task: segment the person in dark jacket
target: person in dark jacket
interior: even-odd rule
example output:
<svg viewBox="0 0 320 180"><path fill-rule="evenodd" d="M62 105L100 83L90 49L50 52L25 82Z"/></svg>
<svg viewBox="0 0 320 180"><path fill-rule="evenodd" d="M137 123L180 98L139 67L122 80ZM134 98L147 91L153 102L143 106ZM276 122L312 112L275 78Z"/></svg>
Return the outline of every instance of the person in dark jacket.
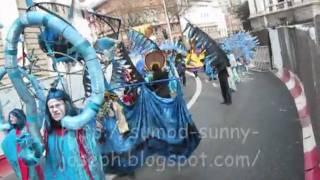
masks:
<svg viewBox="0 0 320 180"><path fill-rule="evenodd" d="M224 101L220 104L224 104L228 105L232 104L232 99L229 86L228 79L229 75L227 70L227 66L230 66L230 64L228 60L222 61L220 59L219 63L212 64L218 73L218 77L222 94L223 100ZM224 58L222 55L220 56L217 57L219 58Z"/></svg>
<svg viewBox="0 0 320 180"><path fill-rule="evenodd" d="M186 76L185 74L186 68L185 61L184 63L183 58L181 54L179 52L176 56L175 61L175 65L180 79L181 79L183 86L186 86Z"/></svg>
<svg viewBox="0 0 320 180"><path fill-rule="evenodd" d="M152 84L152 88L157 95L164 98L171 98L170 91L168 85L169 82L168 81L164 81L162 82L156 82ZM152 66L153 76L152 81L164 80L169 78L169 75L167 71L161 70L161 69L158 64L153 64Z"/></svg>

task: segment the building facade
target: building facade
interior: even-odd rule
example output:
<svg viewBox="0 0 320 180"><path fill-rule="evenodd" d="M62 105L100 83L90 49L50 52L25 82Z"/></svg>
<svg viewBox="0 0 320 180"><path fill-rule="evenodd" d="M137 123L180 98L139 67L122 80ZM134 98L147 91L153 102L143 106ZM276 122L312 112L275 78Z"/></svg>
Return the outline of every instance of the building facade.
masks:
<svg viewBox="0 0 320 180"><path fill-rule="evenodd" d="M218 0L219 5L220 5L224 12L228 30L228 34L230 34L243 30L242 23L241 19L239 18L237 12L236 14L237 9L241 4L245 2L245 0Z"/></svg>
<svg viewBox="0 0 320 180"><path fill-rule="evenodd" d="M261 29L269 27L275 27L281 25L288 25L308 23L313 22L313 18L318 14L320 14L320 0L248 0L249 4L250 14L250 18L251 24L254 29Z"/></svg>
<svg viewBox="0 0 320 180"><path fill-rule="evenodd" d="M121 29L122 30L121 37L125 41L126 37L125 33L128 28L140 27L142 26L149 25L153 26L154 34L157 38L158 42L162 41L165 37L164 36L164 32L169 35L169 31L165 14L164 4L164 0L142 0L138 2L129 0L108 0L100 3L93 9L99 13L120 18L122 22ZM165 1L173 39L175 37L181 36L180 19L180 14L183 10L181 4L184 4L184 1L178 0L180 1Z"/></svg>
<svg viewBox="0 0 320 180"><path fill-rule="evenodd" d="M191 23L197 26L207 33L210 36L215 39L224 37L228 35L228 31L227 24L225 16L225 14L222 7L217 1L201 1L197 2L190 2L190 7L186 10L181 19L182 25L183 28L187 22L183 19L188 19Z"/></svg>

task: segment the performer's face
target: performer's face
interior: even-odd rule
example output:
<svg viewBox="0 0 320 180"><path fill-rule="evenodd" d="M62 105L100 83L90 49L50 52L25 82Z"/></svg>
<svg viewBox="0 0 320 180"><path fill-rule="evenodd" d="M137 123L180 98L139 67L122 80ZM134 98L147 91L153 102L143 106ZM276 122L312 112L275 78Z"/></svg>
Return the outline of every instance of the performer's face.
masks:
<svg viewBox="0 0 320 180"><path fill-rule="evenodd" d="M17 118L17 117L11 114L9 115L9 119L12 125L13 124L17 124L18 119Z"/></svg>
<svg viewBox="0 0 320 180"><path fill-rule="evenodd" d="M65 102L63 100L51 99L50 99L47 104L48 108L52 118L54 119L52 120L59 121L65 116L66 112Z"/></svg>

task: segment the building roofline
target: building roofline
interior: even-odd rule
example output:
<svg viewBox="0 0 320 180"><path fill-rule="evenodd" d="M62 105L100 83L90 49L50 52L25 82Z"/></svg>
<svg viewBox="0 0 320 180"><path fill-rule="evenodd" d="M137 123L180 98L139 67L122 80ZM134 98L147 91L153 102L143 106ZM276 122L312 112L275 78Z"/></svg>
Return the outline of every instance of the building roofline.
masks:
<svg viewBox="0 0 320 180"><path fill-rule="evenodd" d="M251 15L250 16L248 19L252 19L259 18L259 17L271 15L279 13L288 11L299 8L312 5L316 4L320 4L320 2L318 1L310 1L312 2L303 3L305 4L300 4L295 6L289 7L285 9L276 10L271 12L262 12L257 14Z"/></svg>

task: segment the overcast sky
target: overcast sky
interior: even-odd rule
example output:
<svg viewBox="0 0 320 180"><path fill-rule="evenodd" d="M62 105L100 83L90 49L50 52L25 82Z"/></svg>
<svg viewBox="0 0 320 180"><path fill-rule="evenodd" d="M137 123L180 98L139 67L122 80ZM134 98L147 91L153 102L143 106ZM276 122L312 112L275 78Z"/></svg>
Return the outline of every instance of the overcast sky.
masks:
<svg viewBox="0 0 320 180"><path fill-rule="evenodd" d="M100 2L107 1L105 0L84 0L83 4L88 7L91 8L96 5L100 3ZM83 0L79 0L81 1Z"/></svg>

